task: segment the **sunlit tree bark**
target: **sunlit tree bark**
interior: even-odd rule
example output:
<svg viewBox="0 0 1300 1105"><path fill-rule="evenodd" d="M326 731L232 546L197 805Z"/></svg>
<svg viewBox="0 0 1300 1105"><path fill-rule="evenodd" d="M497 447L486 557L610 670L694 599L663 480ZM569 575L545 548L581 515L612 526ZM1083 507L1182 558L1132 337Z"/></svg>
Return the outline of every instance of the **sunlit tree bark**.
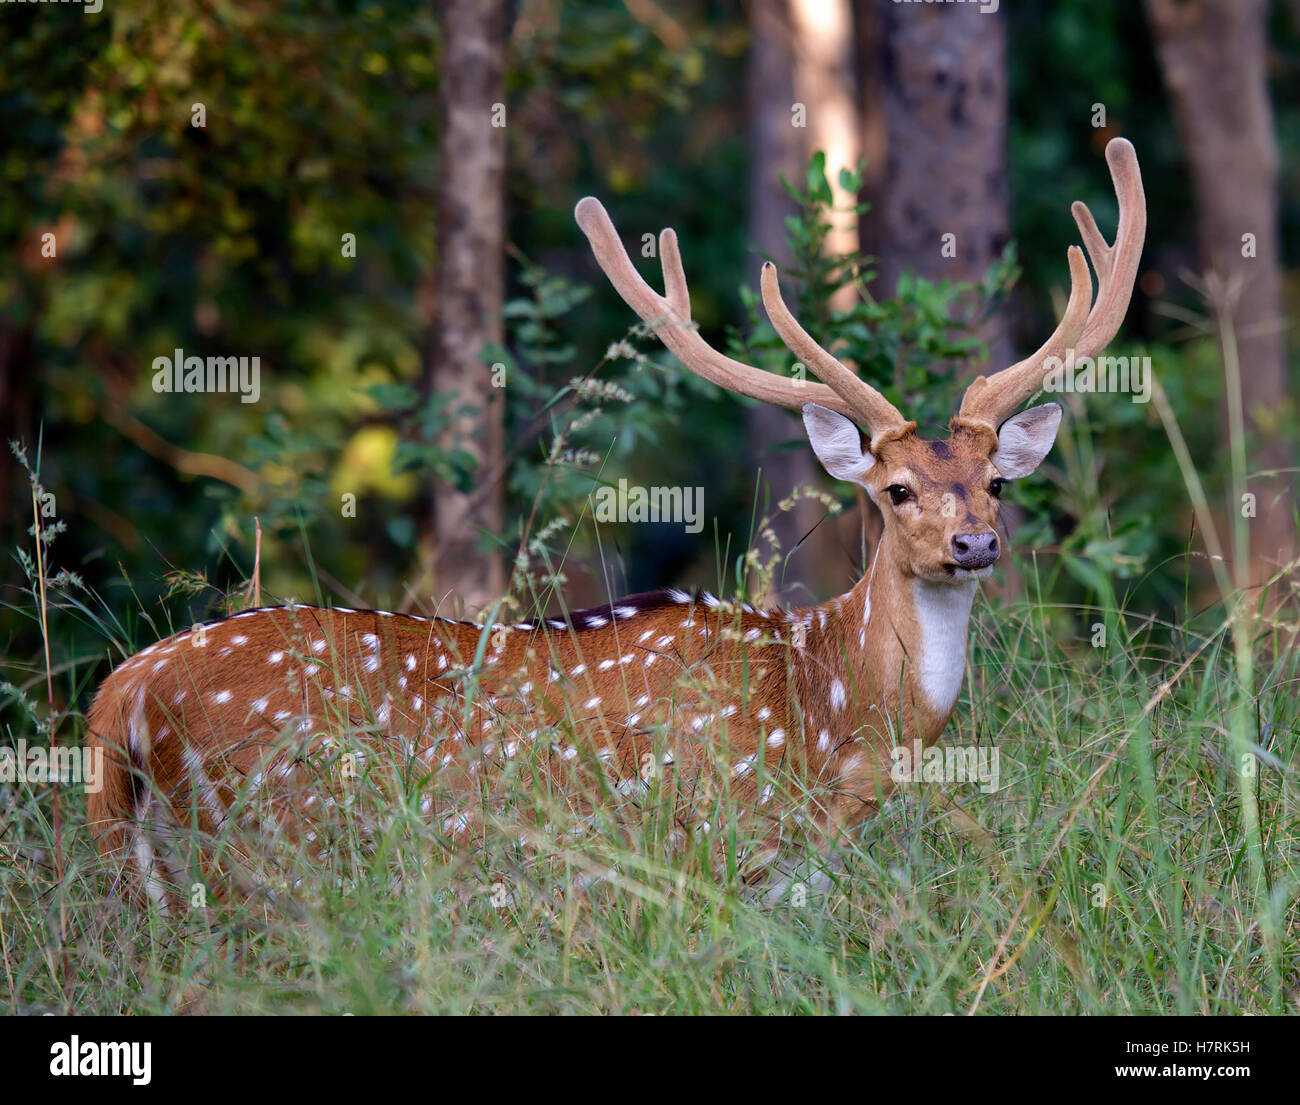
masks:
<svg viewBox="0 0 1300 1105"><path fill-rule="evenodd" d="M809 128L796 126L792 109L796 101L797 41L789 0L750 0L748 11L751 40L749 67L749 238L755 249L782 264L788 261L785 239L785 218L795 212L795 206L781 186L781 177L799 184L812 147L808 144ZM812 535L787 562L783 578L777 581L781 596L792 601L807 601L827 578L827 567L835 558L832 527L817 525L824 512L816 503L804 499L791 511L777 511L777 504L790 496L797 487L818 486L822 481L807 443L793 449L778 449L779 444L803 437L802 423L784 410L760 403L751 409L748 420L754 464L761 468L777 538L787 554L812 530ZM817 103L804 103L804 122L823 117Z"/></svg>

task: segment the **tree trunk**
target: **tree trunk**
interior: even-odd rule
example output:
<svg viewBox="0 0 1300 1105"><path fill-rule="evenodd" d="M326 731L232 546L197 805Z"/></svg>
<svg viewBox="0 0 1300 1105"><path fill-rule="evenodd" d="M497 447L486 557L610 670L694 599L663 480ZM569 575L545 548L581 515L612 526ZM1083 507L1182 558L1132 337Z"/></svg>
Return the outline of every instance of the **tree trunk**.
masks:
<svg viewBox="0 0 1300 1105"><path fill-rule="evenodd" d="M451 411L458 412L439 445L466 450L474 457L476 485L467 495L450 483L438 483L433 490L434 543L431 551L434 599L440 601L449 594L474 610L499 597L505 588L504 562L498 551L482 551L480 533L501 534L504 500L500 465L503 447L504 392L493 385L491 368L480 359L485 344L502 341L505 212L504 208L505 130L504 108L505 0L450 0L444 8L440 92L441 116L436 287L437 316L427 349L426 384L430 391L451 398Z"/></svg>
<svg viewBox="0 0 1300 1105"><path fill-rule="evenodd" d="M905 269L934 280L978 281L1009 240L1009 204L1006 166L1007 97L1005 15L981 13L977 4L903 5L876 0L883 31L883 87L888 153L885 192L885 241L881 259L884 295L891 295ZM993 368L1003 367L1013 359L1004 326L988 335Z"/></svg>
<svg viewBox="0 0 1300 1105"><path fill-rule="evenodd" d="M791 25L793 30L795 99L807 107L805 159L818 149L826 154L826 167L835 209L828 217L832 227L826 239L826 251L836 256L858 249L857 216L847 209L857 202L857 196L845 192L837 182L840 169L854 169L860 157L853 11L849 0L790 0ZM849 309L857 297L854 289L846 286L831 303L836 308Z"/></svg>
<svg viewBox="0 0 1300 1105"><path fill-rule="evenodd" d="M1281 309L1281 276L1279 256L1278 153L1267 87L1267 0L1146 0L1163 75L1192 177L1198 250L1212 307L1223 322L1231 321L1239 352L1245 428L1251 445L1247 467L1257 470L1288 468L1293 459L1276 417L1286 398L1287 384ZM1257 514L1250 527L1251 559L1244 567L1258 583L1293 550L1291 476L1251 479L1246 487L1229 488L1229 515L1240 512L1243 492L1255 493Z"/></svg>
<svg viewBox="0 0 1300 1105"><path fill-rule="evenodd" d="M751 38L748 86L749 143L751 161L749 175L749 238L758 252L773 257L779 266L788 261L784 229L786 217L796 213L796 207L780 185L781 177L801 185L806 157L803 131L792 124L792 107L795 100L795 42L788 0L750 0L748 11ZM775 445L804 437L801 422L785 410L762 403L750 409L748 418L752 463L762 470L762 487L768 497L768 513L783 552L788 556L807 532L814 532L786 564L784 575L776 580L776 596L784 601L808 602L825 577L825 562L834 554L827 542L831 526L815 527L824 512L816 502L801 499L793 510L781 512L776 505L802 486L821 486L816 464L807 445L791 450L776 450Z"/></svg>

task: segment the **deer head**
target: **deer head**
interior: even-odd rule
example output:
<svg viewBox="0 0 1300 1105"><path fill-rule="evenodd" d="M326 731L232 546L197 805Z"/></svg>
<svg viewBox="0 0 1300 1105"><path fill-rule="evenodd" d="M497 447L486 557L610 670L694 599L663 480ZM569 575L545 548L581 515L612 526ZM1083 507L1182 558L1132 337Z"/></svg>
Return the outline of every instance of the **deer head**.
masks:
<svg viewBox="0 0 1300 1105"><path fill-rule="evenodd" d="M935 583L962 583L988 575L1001 552L996 530L999 497L1005 482L1031 474L1052 447L1062 410L1053 402L1014 412L1043 385L1048 358L1095 356L1109 344L1127 311L1145 233L1145 204L1136 154L1128 140L1116 138L1105 150L1119 202L1120 218L1114 244L1107 245L1087 207L1078 201L1071 208L1099 280L1096 303L1083 251L1072 245L1067 252L1072 291L1059 326L1041 347L1023 361L971 383L943 441L925 441L891 402L807 334L782 299L775 266L765 262L761 275L763 302L775 329L791 352L824 383L818 384L775 376L723 355L708 345L691 323L689 295L674 231L666 228L659 237L666 295L659 296L637 275L602 205L590 196L579 202L575 215L605 273L622 296L689 370L734 392L801 411L815 453L831 476L861 485L883 514L885 546L903 575Z"/></svg>

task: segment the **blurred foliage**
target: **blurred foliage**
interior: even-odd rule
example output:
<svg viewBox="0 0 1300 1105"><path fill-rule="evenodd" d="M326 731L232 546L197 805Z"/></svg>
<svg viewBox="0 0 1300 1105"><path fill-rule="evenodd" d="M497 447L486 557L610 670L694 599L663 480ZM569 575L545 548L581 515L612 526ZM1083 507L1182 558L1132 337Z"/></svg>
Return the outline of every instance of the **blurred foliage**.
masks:
<svg viewBox="0 0 1300 1105"><path fill-rule="evenodd" d="M431 478L477 481L463 457L431 447L451 397L421 400L422 353L433 312L439 32L436 6L347 0L139 0L92 15L58 4L6 21L0 52L0 170L7 192L0 210L0 337L29 342L19 385L29 449L42 437L40 477L67 523L57 557L104 597L138 643L206 612L251 571L254 515L265 528L261 574L268 593L305 599L351 593L379 606L403 600ZM570 212L585 192L604 196L629 244L667 224L679 229L697 323L708 341L786 373L789 358L757 311L745 221L745 12L738 0L658 4L668 21L645 26L618 0L519 3L509 44L509 281L505 348L483 352L508 372L508 556L522 543L553 584L568 572L572 601L681 580L707 581L749 541L754 495L743 404L677 368L658 345L625 344L631 314L597 272ZM800 315L932 433L943 425L982 351L973 330L989 311L1009 317L1021 348L1038 344L1063 303L1070 199L1084 198L1109 232L1115 208L1099 150L1112 132L1132 136L1141 153L1151 215L1146 261L1154 280L1135 301L1125 332L1127 352L1143 341L1198 457L1214 457L1219 378L1214 350L1202 341L1173 345L1151 298L1197 307L1176 276L1193 258L1186 179L1140 7L1122 0L1003 6L1010 32L1012 221L1018 245L977 289L906 279L892 301L874 298L870 257L824 258L818 248L826 175L848 167L813 164L791 232ZM1042 477L1013 492L1029 516L1017 543L1057 548L1062 602L1095 588L1095 571L1124 580L1134 605L1153 611L1185 601L1161 566L1188 543L1186 500L1150 407L1121 402L1087 405L1069 400L1072 416ZM583 519L589 492L623 477L634 483L707 486L710 522L703 539L663 525L598 533ZM150 388L152 359L178 348L187 354L260 357L262 402L242 405L234 395L159 395ZM1296 155L1297 34L1286 12L1276 12L1274 40L1287 262L1300 248L1300 159ZM12 556L0 616L5 655L20 664L39 650ZM230 461L252 475L247 487L182 472L169 446ZM11 550L31 523L25 476L10 463L4 521ZM53 618L55 658L102 644L76 613ZM831 311L830 291L848 281L859 293L850 311ZM1093 104L1107 105L1107 128L1091 127ZM355 520L338 509L343 494L358 495ZM40 256L44 232L55 233L57 257ZM190 125L201 102L207 126Z"/></svg>

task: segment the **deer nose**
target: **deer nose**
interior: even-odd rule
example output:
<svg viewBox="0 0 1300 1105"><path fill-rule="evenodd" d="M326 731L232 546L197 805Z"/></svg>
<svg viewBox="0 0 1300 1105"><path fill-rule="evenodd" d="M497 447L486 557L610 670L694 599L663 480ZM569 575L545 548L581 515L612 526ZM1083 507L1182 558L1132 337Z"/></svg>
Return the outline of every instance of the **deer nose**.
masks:
<svg viewBox="0 0 1300 1105"><path fill-rule="evenodd" d="M966 569L978 569L991 565L997 560L999 552L997 534L990 530L985 532L960 534L953 537L952 542L955 563L960 567Z"/></svg>

